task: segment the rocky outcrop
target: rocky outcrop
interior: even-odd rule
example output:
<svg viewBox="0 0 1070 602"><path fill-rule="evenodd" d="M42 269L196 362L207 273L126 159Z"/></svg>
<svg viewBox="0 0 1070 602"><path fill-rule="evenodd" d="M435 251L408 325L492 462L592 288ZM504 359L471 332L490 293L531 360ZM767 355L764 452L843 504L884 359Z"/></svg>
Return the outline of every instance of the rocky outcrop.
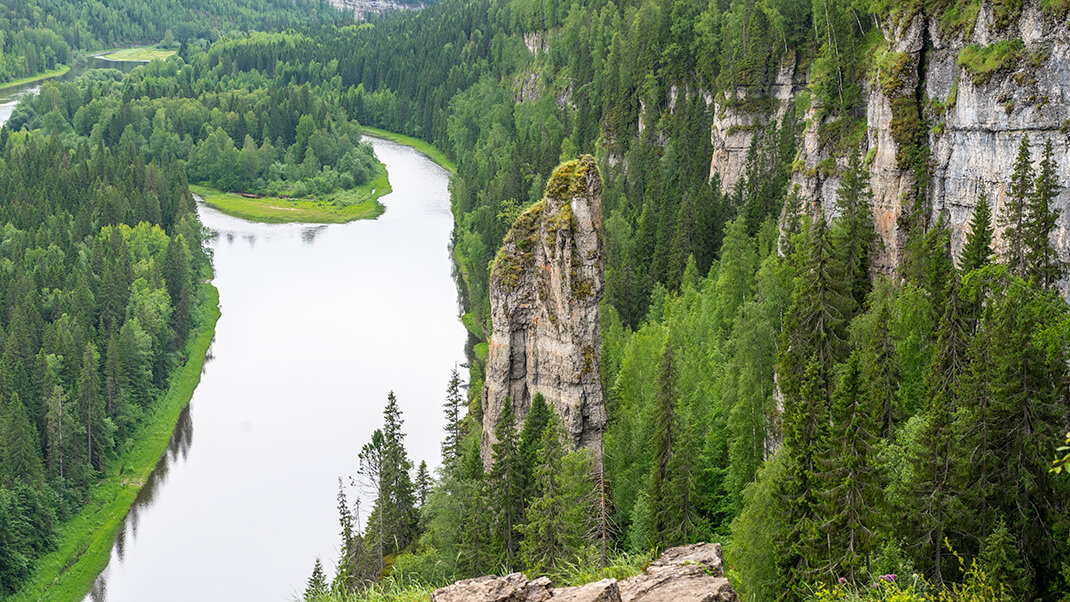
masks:
<svg viewBox="0 0 1070 602"><path fill-rule="evenodd" d="M1020 15L999 27L990 4L983 1L974 21L950 30L939 14L921 12L908 19L891 19L882 25L886 42L885 63L872 69L874 77L864 82L866 130L864 140L875 222L882 244L874 267L887 273L900 263L903 235L899 218L906 208L903 199L912 198L916 175L904 159L903 131L911 126L903 109L921 108L921 137L913 143L928 152L926 208L932 221L945 216L951 232L953 254L960 254L973 209L982 190L988 191L997 219L1007 196L1007 186L1018 145L1023 136L1029 139L1036 161L1045 142L1053 142L1060 181L1070 184L1070 26L1046 13L1038 0L1025 0ZM821 207L827 218L836 215L835 198L847 153L833 148L819 135L820 112L811 107L792 179L809 208ZM719 173L724 191L730 190L743 174L752 125L766 123L770 117L736 115L718 99L718 117L712 129L715 151L711 172ZM1064 259L1070 259L1070 185L1060 192L1054 207L1061 212L1055 241ZM970 64L969 52L1004 56L1002 67L987 73ZM782 87L770 91L774 109L786 105Z"/></svg>
<svg viewBox="0 0 1070 602"><path fill-rule="evenodd" d="M670 549L663 554L642 573L624 580L605 579L577 587L552 588L549 580L544 577L529 581L520 572L501 577L488 576L462 581L436 591L431 596L432 602L712 602L734 602L738 599L728 580L724 577L721 545L704 543Z"/></svg>
<svg viewBox="0 0 1070 602"><path fill-rule="evenodd" d="M490 466L494 434L506 397L511 399L519 429L536 393L541 393L557 414L568 441L575 446L599 450L606 414L599 369L601 358L600 304L604 285L604 253L601 232L601 180L594 158L586 156L558 167L547 184L545 197L517 218L495 260L489 281L492 325L482 402L482 452L484 463Z"/></svg>
<svg viewBox="0 0 1070 602"><path fill-rule="evenodd" d="M745 171L749 151L756 136L760 136L770 123L781 120L792 105L794 97L805 88L805 80L797 71L793 55L779 70L773 84L766 90L756 90L749 88L741 88L735 91L735 98L718 97L711 129L711 140L713 148L710 170L710 178L719 177L722 190L728 192L734 190Z"/></svg>
<svg viewBox="0 0 1070 602"><path fill-rule="evenodd" d="M390 11L405 10L418 10L425 5L421 2L406 2L394 0L327 0L330 5L342 11L351 11L357 20L367 19L371 15L382 15Z"/></svg>

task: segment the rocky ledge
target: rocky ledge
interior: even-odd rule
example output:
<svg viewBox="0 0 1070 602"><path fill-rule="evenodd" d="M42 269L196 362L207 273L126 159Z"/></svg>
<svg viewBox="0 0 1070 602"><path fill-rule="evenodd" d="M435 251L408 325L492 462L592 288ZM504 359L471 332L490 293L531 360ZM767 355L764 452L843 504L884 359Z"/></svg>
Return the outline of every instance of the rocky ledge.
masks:
<svg viewBox="0 0 1070 602"><path fill-rule="evenodd" d="M669 549L639 575L623 580L605 579L580 586L554 588L550 579L543 577L528 580L522 573L514 573L503 577L487 576L461 581L436 591L431 596L432 602L733 602L739 600L724 575L721 544L701 543Z"/></svg>

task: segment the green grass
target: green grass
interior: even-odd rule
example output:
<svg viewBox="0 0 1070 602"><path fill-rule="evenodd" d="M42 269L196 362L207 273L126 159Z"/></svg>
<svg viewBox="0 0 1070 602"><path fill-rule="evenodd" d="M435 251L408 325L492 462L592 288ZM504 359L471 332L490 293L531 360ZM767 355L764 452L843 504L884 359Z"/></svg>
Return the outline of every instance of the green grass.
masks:
<svg viewBox="0 0 1070 602"><path fill-rule="evenodd" d="M199 381L206 354L214 336L216 322L220 315L217 288L205 283L200 294L199 304L204 321L191 336L186 349L188 356L186 363L173 372L166 394L151 407L133 440L133 446L128 452L109 462L105 477L91 488L87 504L73 517L58 529L58 548L37 561L34 572L18 594L9 598L7 602L26 602L39 600L79 601L88 593L98 575L107 565L118 529L140 490L166 450L179 416L190 400Z"/></svg>
<svg viewBox="0 0 1070 602"><path fill-rule="evenodd" d="M34 75L14 80L0 84L0 92L8 88L20 86L31 83L60 76L70 70L70 66L62 66L62 67L44 72Z"/></svg>
<svg viewBox="0 0 1070 602"><path fill-rule="evenodd" d="M377 198L392 192L384 165L380 164L377 174L369 183L350 190L336 192L322 200L277 198L272 197L248 198L235 193L229 193L198 185L190 185L190 190L210 205L226 214L252 221L272 223L343 223L359 219L374 219L386 210Z"/></svg>
<svg viewBox="0 0 1070 602"><path fill-rule="evenodd" d="M175 54L176 50L169 50L157 48L153 46L140 46L138 47L126 48L120 49L100 55L100 58L116 61L128 61L145 62L157 59L165 59Z"/></svg>
<svg viewBox="0 0 1070 602"><path fill-rule="evenodd" d="M456 165L448 159L444 152L426 141L416 138L376 128L365 126L360 126L367 135L388 140L411 147L425 155L435 163L442 167L454 175L456 174Z"/></svg>
<svg viewBox="0 0 1070 602"><path fill-rule="evenodd" d="M987 82L993 74L1006 69L1014 68L1022 58L1024 53L1024 44L1020 39L1000 41L987 46L972 44L962 49L959 53L957 59L958 64L969 72L975 85L981 85Z"/></svg>

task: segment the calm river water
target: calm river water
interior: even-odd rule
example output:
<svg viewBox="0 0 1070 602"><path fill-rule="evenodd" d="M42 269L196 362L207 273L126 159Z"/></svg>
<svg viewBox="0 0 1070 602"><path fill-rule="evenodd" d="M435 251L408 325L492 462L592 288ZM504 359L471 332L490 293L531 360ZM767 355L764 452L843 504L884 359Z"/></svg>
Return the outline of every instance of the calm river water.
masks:
<svg viewBox="0 0 1070 602"><path fill-rule="evenodd" d="M394 389L403 412L411 457L436 464L442 424L440 406L451 368L462 361L466 332L458 317L458 299L448 247L452 222L448 201L448 174L411 148L373 139L377 155L386 164L394 191L382 199L388 210L377 220L327 226L258 224L230 217L201 204L201 219L215 234L212 244L222 313L201 381L165 455L128 516L115 543L110 562L86 600L104 602L223 600L234 601L285 601L299 595L318 555L331 568L338 553L337 481L355 474L358 450L381 423L381 410L388 392Z"/></svg>

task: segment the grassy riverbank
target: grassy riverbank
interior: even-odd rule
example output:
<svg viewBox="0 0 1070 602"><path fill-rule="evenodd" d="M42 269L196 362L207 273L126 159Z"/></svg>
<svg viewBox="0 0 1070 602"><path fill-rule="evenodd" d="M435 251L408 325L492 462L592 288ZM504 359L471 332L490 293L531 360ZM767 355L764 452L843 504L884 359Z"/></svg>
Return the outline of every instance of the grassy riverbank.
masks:
<svg viewBox="0 0 1070 602"><path fill-rule="evenodd" d="M167 393L153 405L140 426L133 446L128 452L108 463L105 477L91 488L87 505L57 530L58 548L37 561L35 571L17 595L10 597L6 602L24 602L47 600L60 602L81 600L90 590L97 576L107 565L118 529L140 490L166 450L181 412L187 406L200 379L207 351L214 337L216 323L220 315L218 289L207 283L201 289L198 303L202 321L187 343L187 361L171 375Z"/></svg>
<svg viewBox="0 0 1070 602"><path fill-rule="evenodd" d="M118 49L98 56L103 59L117 61L146 62L157 59L165 59L175 54L175 50L160 49L150 45L135 47Z"/></svg>
<svg viewBox="0 0 1070 602"><path fill-rule="evenodd" d="M374 219L383 213L385 209L378 199L392 191L385 167L380 162L375 178L360 187L333 193L323 200L264 197L251 198L235 193L229 193L198 185L191 185L190 190L210 205L226 214L252 221L275 223L299 222L304 223L343 223L359 219Z"/></svg>
<svg viewBox="0 0 1070 602"><path fill-rule="evenodd" d="M456 165L446 157L445 153L431 144L423 140L409 136L362 125L361 128L367 135L388 140L411 147L425 155L434 162L448 171L452 174L456 174Z"/></svg>
<svg viewBox="0 0 1070 602"><path fill-rule="evenodd" d="M10 88L21 86L35 82L44 80L60 76L64 74L70 70L71 66L62 66L62 67L44 72L34 75L14 80L0 84L0 93Z"/></svg>

